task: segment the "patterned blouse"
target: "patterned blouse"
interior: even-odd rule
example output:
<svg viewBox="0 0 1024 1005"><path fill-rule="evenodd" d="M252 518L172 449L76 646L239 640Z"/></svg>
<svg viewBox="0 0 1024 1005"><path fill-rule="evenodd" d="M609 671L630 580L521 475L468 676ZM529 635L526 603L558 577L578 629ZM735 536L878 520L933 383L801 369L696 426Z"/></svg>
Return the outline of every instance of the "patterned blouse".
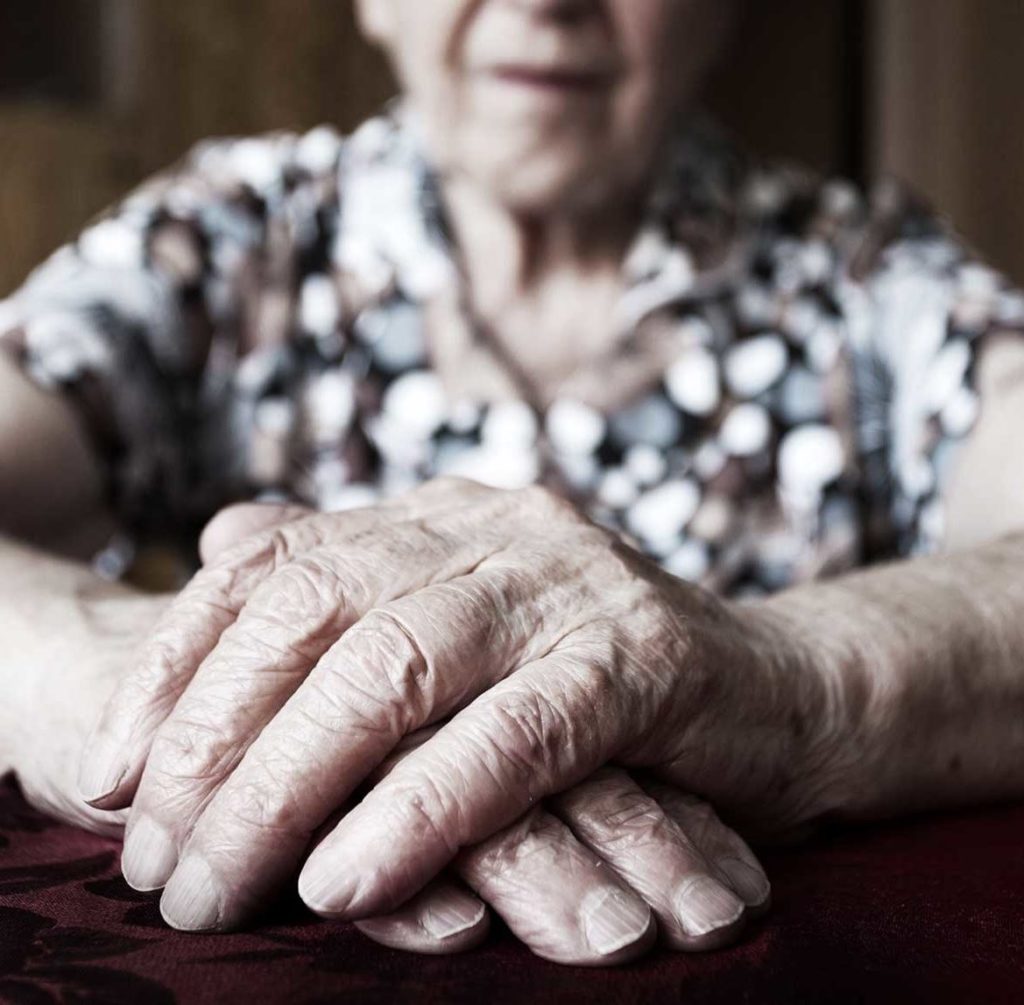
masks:
<svg viewBox="0 0 1024 1005"><path fill-rule="evenodd" d="M118 575L139 539L190 540L218 506L243 498L298 499L328 511L366 504L437 475L454 473L508 488L542 481L577 501L594 520L618 530L670 572L730 595L754 595L884 558L935 550L943 534L940 493L956 452L978 412L973 363L987 332L1024 329L1024 297L970 256L940 222L891 184L865 197L850 184L747 160L712 130L694 124L681 132L624 265L624 290L616 319L620 358L655 345L661 369L614 408L596 409L582 392L540 407L515 380L496 400L480 401L440 380L433 350L437 316L464 324L464 369L494 349L465 309L463 273L434 178L407 110L397 105L344 140L331 130L204 142L177 167L142 186L38 269L0 309L0 340L35 381L70 394L98 446L123 533L97 560L99 569Z"/></svg>

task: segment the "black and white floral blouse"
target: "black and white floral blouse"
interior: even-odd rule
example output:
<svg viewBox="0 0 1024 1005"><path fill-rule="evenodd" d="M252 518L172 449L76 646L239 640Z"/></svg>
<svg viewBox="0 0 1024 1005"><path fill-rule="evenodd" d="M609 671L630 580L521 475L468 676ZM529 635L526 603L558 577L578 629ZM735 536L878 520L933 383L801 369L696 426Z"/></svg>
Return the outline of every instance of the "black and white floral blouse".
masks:
<svg viewBox="0 0 1024 1005"><path fill-rule="evenodd" d="M617 320L622 354L657 333L666 362L653 383L605 413L576 397L562 397L544 408L513 392L487 404L451 391L438 375L431 347L432 304L460 304L461 273L432 176L407 113L397 106L344 140L331 130L202 143L177 168L149 182L51 258L0 309L0 340L36 382L72 396L108 467L110 495L126 534L99 562L115 572L126 542L154 536L189 538L220 504L243 498L294 498L325 509L351 508L447 472L510 488L541 480L576 500L595 520L620 530L670 572L732 595L764 592L885 557L933 551L944 532L939 495L958 447L977 417L974 360L987 332L1024 329L1024 297L968 255L942 225L893 186L882 186L868 200L850 185L747 162L706 129L683 132L624 265L626 285ZM466 366L485 348L482 335L467 319Z"/></svg>

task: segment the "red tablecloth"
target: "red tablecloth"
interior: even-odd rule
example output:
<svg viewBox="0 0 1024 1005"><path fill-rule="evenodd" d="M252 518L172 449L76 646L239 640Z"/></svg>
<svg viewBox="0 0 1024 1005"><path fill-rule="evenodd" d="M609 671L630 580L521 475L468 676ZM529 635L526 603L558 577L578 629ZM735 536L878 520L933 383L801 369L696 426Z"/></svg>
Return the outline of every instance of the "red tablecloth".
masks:
<svg viewBox="0 0 1024 1005"><path fill-rule="evenodd" d="M685 956L661 952L620 971L564 968L533 958L506 933L497 932L483 949L454 959L417 957L377 947L347 926L312 919L297 902L281 905L274 916L250 932L217 936L177 934L162 925L154 895L134 894L118 876L118 844L50 822L28 808L12 785L0 782L0 1001L23 1005L57 1002L204 1003L457 1002L687 1002L769 1003L954 1002L1024 1002L1024 807L1002 808L955 816L936 816L834 835L807 846L765 856L775 889L775 910L737 948L709 955Z"/></svg>

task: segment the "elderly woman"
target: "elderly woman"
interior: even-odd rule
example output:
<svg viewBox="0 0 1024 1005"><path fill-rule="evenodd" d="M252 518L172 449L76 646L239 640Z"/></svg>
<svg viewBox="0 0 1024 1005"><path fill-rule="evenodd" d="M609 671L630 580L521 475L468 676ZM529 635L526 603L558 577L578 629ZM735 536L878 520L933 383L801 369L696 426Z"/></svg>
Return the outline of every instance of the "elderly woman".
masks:
<svg viewBox="0 0 1024 1005"><path fill-rule="evenodd" d="M363 27L391 56L406 97L344 141L330 131L206 143L57 253L0 310L0 487L4 697L0 752L32 801L84 826L126 834L122 871L134 888L159 889L168 923L192 931L240 925L294 878L306 905L391 945L436 953L467 948L485 934L488 904L534 952L562 962L621 963L661 940L684 951L725 945L769 901L769 881L735 828L756 838L801 836L824 818L854 820L1024 793L1024 480L1014 436L1024 420L1024 301L894 188L865 200L850 186L748 161L697 120L692 103L737 13L720 0L363 0ZM116 582L137 542L158 538L192 545L218 508L244 501L212 518L200 540L203 568L176 597L143 595Z"/></svg>

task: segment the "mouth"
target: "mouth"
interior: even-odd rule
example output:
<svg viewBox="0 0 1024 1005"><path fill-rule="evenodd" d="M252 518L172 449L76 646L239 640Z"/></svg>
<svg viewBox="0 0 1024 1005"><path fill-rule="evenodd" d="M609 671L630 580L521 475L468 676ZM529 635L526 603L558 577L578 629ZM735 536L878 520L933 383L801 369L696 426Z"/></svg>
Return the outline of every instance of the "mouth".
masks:
<svg viewBox="0 0 1024 1005"><path fill-rule="evenodd" d="M503 83L543 93L560 94L582 94L591 93L607 88L612 78L612 73L601 71L582 70L567 68L535 67L520 65L500 65L487 70L487 75L493 79Z"/></svg>

